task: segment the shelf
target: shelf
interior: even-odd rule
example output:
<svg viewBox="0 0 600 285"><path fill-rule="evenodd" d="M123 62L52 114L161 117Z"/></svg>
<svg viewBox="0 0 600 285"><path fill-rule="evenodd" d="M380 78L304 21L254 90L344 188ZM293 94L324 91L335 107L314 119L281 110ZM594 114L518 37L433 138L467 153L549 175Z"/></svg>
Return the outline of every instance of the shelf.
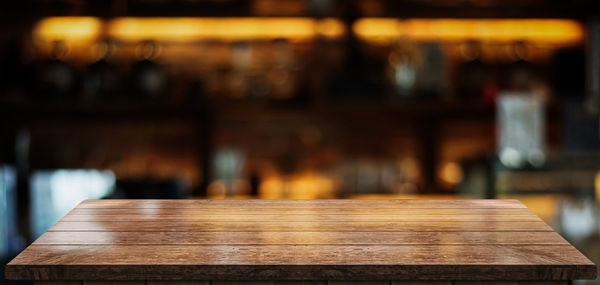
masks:
<svg viewBox="0 0 600 285"><path fill-rule="evenodd" d="M177 103L171 102L127 99L129 100L104 101L87 104L71 101L48 101L34 100L14 102L0 100L0 118L7 120L22 122L33 122L43 120L80 120L103 121L126 120L168 120L173 119L196 120L203 119L210 116L219 121L255 121L320 119L332 121L353 119L370 121L387 120L479 120L493 122L495 118L495 106L489 104L473 103L445 102L440 100L412 101L392 103L367 101L337 101L301 106L282 106L263 101L221 100L203 104L198 102L192 103ZM550 105L547 109L547 117L550 122L556 120L559 110L558 105Z"/></svg>
<svg viewBox="0 0 600 285"><path fill-rule="evenodd" d="M76 102L54 102L33 100L25 102L0 102L0 118L16 121L25 122L33 122L43 120L79 120L106 121L120 120L173 119L187 119L198 120L205 111L202 106L195 104L180 104L134 100L124 100L116 101L98 102L91 104L83 104Z"/></svg>

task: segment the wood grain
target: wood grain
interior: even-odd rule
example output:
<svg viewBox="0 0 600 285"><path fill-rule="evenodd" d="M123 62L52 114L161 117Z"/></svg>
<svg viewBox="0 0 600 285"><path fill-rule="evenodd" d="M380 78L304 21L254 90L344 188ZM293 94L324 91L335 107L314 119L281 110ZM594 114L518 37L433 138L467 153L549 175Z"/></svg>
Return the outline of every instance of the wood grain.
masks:
<svg viewBox="0 0 600 285"><path fill-rule="evenodd" d="M368 232L391 231L457 231L461 232L476 231L554 231L548 225L541 221L533 222L497 222L493 221L473 222L430 222L414 221L392 222L378 222L364 221L360 222L338 221L316 221L312 222L284 221L249 221L245 222L231 221L209 222L187 221L175 220L177 221L138 221L134 222L128 221L88 222L71 222L61 221L55 224L49 231L134 231L138 232L149 231L158 231L173 232L182 231L205 232L215 231L219 232L230 231L255 231L259 232L282 231L304 232L302 231L323 232L335 231L340 232L350 232L363 231Z"/></svg>
<svg viewBox="0 0 600 285"><path fill-rule="evenodd" d="M386 280L369 280L365 281L347 280L330 280L327 285L390 285L390 281Z"/></svg>
<svg viewBox="0 0 600 285"><path fill-rule="evenodd" d="M97 246L31 245L11 262L12 265L22 264L49 265L59 264L66 265L107 265L116 264L173 265L203 265L207 264L218 265L308 265L312 264L325 265L425 265L433 264L440 265L452 265L461 264L477 265L484 264L492 266L501 265L551 265L555 264L586 265L591 264L583 255L566 245L546 246L531 245L513 246L481 245L421 245L417 246L403 245L394 246L384 245L355 246L339 245L295 245L291 247L287 245L258 245L240 246L218 245L172 246L167 245L157 246L152 245L144 246L111 245Z"/></svg>
<svg viewBox="0 0 600 285"><path fill-rule="evenodd" d="M274 266L252 265L231 265L227 266L211 265L191 265L159 266L111 264L113 265L72 265L61 267L54 266L16 265L7 266L6 274L10 279L58 280L65 279L132 280L143 278L150 280L249 280L321 280L325 279L334 280L413 280L434 281L445 280L552 280L595 279L595 267L585 266L524 266L456 265L334 265L330 266L314 265Z"/></svg>
<svg viewBox="0 0 600 285"><path fill-rule="evenodd" d="M260 209L266 209L270 208L277 209L310 208L363 208L368 209L397 208L464 208L468 209L473 208L497 208L501 209L508 208L527 208L517 200L503 200L419 200L347 200L339 199L337 200L86 200L80 203L79 208L144 208L148 209L157 208L198 208L202 209L221 208L229 209L234 205L238 207L250 207Z"/></svg>
<svg viewBox="0 0 600 285"><path fill-rule="evenodd" d="M327 281L322 281L300 280L217 280L211 282L211 285L327 285Z"/></svg>
<svg viewBox="0 0 600 285"><path fill-rule="evenodd" d="M82 285L146 285L146 281L145 280L125 281L115 281L95 280L84 280Z"/></svg>
<svg viewBox="0 0 600 285"><path fill-rule="evenodd" d="M154 280L148 280L146 285L211 285L209 280L195 280L175 281Z"/></svg>
<svg viewBox="0 0 600 285"><path fill-rule="evenodd" d="M367 281L360 281L338 280L330 280L327 285L452 285L452 281L386 281L373 280Z"/></svg>
<svg viewBox="0 0 600 285"><path fill-rule="evenodd" d="M596 266L569 244L546 224L516 200L88 200L83 202L6 266L6 276L11 279L56 280L129 280L166 281L211 280L211 285L224 285L228 282L251 284L285 284L302 285L313 282L364 281L374 280L392 285L424 284L415 281L491 280L548 280L593 279L596 275Z"/></svg>
<svg viewBox="0 0 600 285"><path fill-rule="evenodd" d="M452 281L413 281L407 280L409 281L405 281L391 280L393 281L389 284L392 285L452 285Z"/></svg>
<svg viewBox="0 0 600 285"><path fill-rule="evenodd" d="M101 222L124 221L188 221L211 222L229 221L242 222L271 221L287 221L291 222L308 221L345 221L354 222L363 221L372 222L376 221L391 222L409 221L438 222L445 221L468 222L481 221L490 222L504 222L508 221L513 222L541 221L537 216L533 215L427 215L359 215L355 214L351 215L329 215L315 214L313 215L268 214L264 215L164 215L67 215L61 221L76 222Z"/></svg>
<svg viewBox="0 0 600 285"><path fill-rule="evenodd" d="M379 232L375 234L368 232L60 232L48 231L33 243L37 245L294 245L298 244L329 245L423 245L431 244L440 245L470 245L474 244L495 245L569 245L567 241L555 232Z"/></svg>
<svg viewBox="0 0 600 285"><path fill-rule="evenodd" d="M35 285L83 285L83 282L81 281L37 281L36 280Z"/></svg>
<svg viewBox="0 0 600 285"><path fill-rule="evenodd" d="M566 285L570 282L566 281L454 281L454 285Z"/></svg>
<svg viewBox="0 0 600 285"><path fill-rule="evenodd" d="M227 280L205 281L197 281L191 280L187 281L159 280L150 280L148 281L36 281L35 285L567 285L569 281L424 281L370 280L366 281L348 280L314 281L306 280Z"/></svg>
<svg viewBox="0 0 600 285"><path fill-rule="evenodd" d="M258 208L250 207L228 208L225 207L221 208L210 208L210 210L199 208L153 208L149 209L145 208L75 208L68 215L110 215L114 216L125 215L146 215L159 216L166 215L189 216L233 215L280 215L284 214L289 215L358 215L362 216L381 215L403 216L408 215L469 215L473 216L488 215L534 215L528 208L417 208L362 208L358 207L338 208L319 207L289 208L285 209L277 208Z"/></svg>

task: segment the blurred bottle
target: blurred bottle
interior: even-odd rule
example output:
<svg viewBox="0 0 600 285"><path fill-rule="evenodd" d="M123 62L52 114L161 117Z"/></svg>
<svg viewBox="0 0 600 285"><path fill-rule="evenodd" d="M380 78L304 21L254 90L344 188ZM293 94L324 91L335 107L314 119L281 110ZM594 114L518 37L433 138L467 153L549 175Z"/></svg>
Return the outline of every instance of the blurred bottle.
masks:
<svg viewBox="0 0 600 285"><path fill-rule="evenodd" d="M467 41L459 46L460 55L464 61L459 68L458 90L457 99L464 101L484 101L488 97L495 97L495 88L496 84L492 73L490 67L482 62L480 58L482 51L481 43L477 41Z"/></svg>
<svg viewBox="0 0 600 285"><path fill-rule="evenodd" d="M268 79L271 91L271 97L275 99L289 99L294 96L295 89L295 75L294 77L295 61L294 56L289 41L286 39L277 39L272 42L273 50L273 55L274 63L268 75Z"/></svg>
<svg viewBox="0 0 600 285"><path fill-rule="evenodd" d="M208 98L205 81L201 76L195 76L189 80L188 93L186 98L188 102L197 104L198 105L206 105Z"/></svg>
<svg viewBox="0 0 600 285"><path fill-rule="evenodd" d="M232 43L232 69L227 81L227 96L234 98L244 98L249 94L251 84L250 77L249 79L252 69L253 48L250 42L244 41Z"/></svg>
<svg viewBox="0 0 600 285"><path fill-rule="evenodd" d="M509 168L518 168L528 165L539 167L545 163L546 158L544 136L545 138L544 102L540 97L533 93L519 92L505 92L498 98L497 111L498 151L500 162L505 166Z"/></svg>
<svg viewBox="0 0 600 285"><path fill-rule="evenodd" d="M388 57L388 74L393 90L393 95L392 99L403 99L417 97L421 98L432 97L438 97L443 93L444 87L444 56L439 43L416 43L406 38L400 38L393 46Z"/></svg>
<svg viewBox="0 0 600 285"><path fill-rule="evenodd" d="M418 49L416 48L415 44L405 39L401 39L396 42L392 49L388 58L391 81L394 87L394 93L401 98L405 98L414 95L417 83L419 68L421 61Z"/></svg>
<svg viewBox="0 0 600 285"><path fill-rule="evenodd" d="M529 61L528 43L520 41L512 43L512 47L515 55L518 60L512 63L509 68L507 77L508 79L508 89L516 91L521 91L533 93L541 99L547 102L551 94L550 88L545 79L540 76L541 72L536 69L536 66Z"/></svg>
<svg viewBox="0 0 600 285"><path fill-rule="evenodd" d="M330 81L329 90L332 97L336 99L372 99L381 98L383 87L385 80L385 61L376 56L373 56L365 52L363 43L355 33L349 33L346 37L340 49L343 58L341 62L332 73L333 75ZM350 1L348 5L343 5L343 19L346 26L346 30L351 31L354 23L357 19L361 18L361 11L358 1Z"/></svg>
<svg viewBox="0 0 600 285"><path fill-rule="evenodd" d="M241 149L235 148L222 148L215 153L214 160L214 171L216 180L211 183L208 190L208 195L216 197L234 196L243 195L248 195L250 191L250 187L249 182L243 179L243 173L242 173L246 163L246 158L244 153Z"/></svg>
<svg viewBox="0 0 600 285"><path fill-rule="evenodd" d="M36 76L37 81L35 95L36 96L48 98L65 98L72 97L75 93L77 89L77 82L76 73L73 67L63 59L69 54L69 47L64 41L57 41L52 44L50 59L44 62L42 62Z"/></svg>
<svg viewBox="0 0 600 285"><path fill-rule="evenodd" d="M422 43L418 45L421 52L421 59L422 63L420 76L418 81L419 85L419 95L423 97L440 97L444 95L444 90L447 90L446 81L446 75L445 56L441 47L440 43Z"/></svg>
<svg viewBox="0 0 600 285"><path fill-rule="evenodd" d="M138 97L143 98L159 98L165 94L167 85L167 77L165 72L161 66L154 62L154 61L160 54L161 47L156 43L151 41L144 41L136 49L136 56L139 60L134 65L132 69L132 85L134 94Z"/></svg>
<svg viewBox="0 0 600 285"><path fill-rule="evenodd" d="M534 67L528 60L528 51L526 42L519 41L513 43L512 47L516 60L508 66L506 77L507 81L506 88L510 91L501 93L498 98L497 107L499 139L499 159L504 166L510 168L517 168L527 166L539 167L543 166L546 160L545 145L545 124L544 115L545 105L550 94L549 88L543 79L539 76Z"/></svg>
<svg viewBox="0 0 600 285"><path fill-rule="evenodd" d="M259 190L261 183L261 177L255 168L254 170L252 170L249 177L250 189L250 196L254 197L258 197L260 193L259 194Z"/></svg>
<svg viewBox="0 0 600 285"><path fill-rule="evenodd" d="M119 78L116 67L107 60L112 54L113 56L116 47L114 43L110 41L105 41L95 46L93 50L94 55L99 59L88 66L84 80L84 89L83 100L88 102L100 98L105 98L115 96L117 91Z"/></svg>

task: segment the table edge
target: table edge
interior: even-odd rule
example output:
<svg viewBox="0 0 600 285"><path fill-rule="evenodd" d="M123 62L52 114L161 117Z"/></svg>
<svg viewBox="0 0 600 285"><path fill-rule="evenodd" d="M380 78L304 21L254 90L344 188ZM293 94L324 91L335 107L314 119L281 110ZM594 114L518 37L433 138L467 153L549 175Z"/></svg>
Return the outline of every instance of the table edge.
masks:
<svg viewBox="0 0 600 285"><path fill-rule="evenodd" d="M597 268L595 264L560 265L13 265L9 263L5 268L5 276L7 280L593 280L597 278Z"/></svg>

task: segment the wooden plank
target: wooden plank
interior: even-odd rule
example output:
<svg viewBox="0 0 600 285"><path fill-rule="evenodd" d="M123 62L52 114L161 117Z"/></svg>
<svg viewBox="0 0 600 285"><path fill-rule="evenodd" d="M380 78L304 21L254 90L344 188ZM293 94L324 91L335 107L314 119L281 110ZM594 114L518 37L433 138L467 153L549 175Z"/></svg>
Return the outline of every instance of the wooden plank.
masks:
<svg viewBox="0 0 600 285"><path fill-rule="evenodd" d="M405 280L452 281L452 280L569 280L595 278L597 267L516 200L371 200L371 201L317 200L292 200L292 201L162 201L162 200L103 200L85 201L6 266L6 277L37 280Z"/></svg>
<svg viewBox="0 0 600 285"><path fill-rule="evenodd" d="M375 207L371 209L357 208L296 208L281 210L283 209L269 209L249 207L243 208L213 208L209 209L187 208L169 208L155 209L133 208L118 209L112 208L75 208L67 216L80 215L110 215L114 216L123 215L148 215L159 216L166 215L189 216L234 215L279 215L283 214L290 215L359 215L363 216L378 215L392 215L396 216L407 215L468 215L479 216L483 215L487 216L494 215L530 215L535 216L531 211L525 208L503 208L499 209L493 208L429 208L423 209L401 208L380 209Z"/></svg>
<svg viewBox="0 0 600 285"><path fill-rule="evenodd" d="M305 244L354 245L370 244L377 245L417 245L421 244L444 245L470 245L474 244L495 245L518 245L522 244L535 245L570 245L557 232L379 232L375 234L368 232L58 232L50 231L42 235L34 244L41 245L120 245L208 245L285 245Z"/></svg>
<svg viewBox="0 0 600 285"><path fill-rule="evenodd" d="M10 279L58 279L62 280L93 279L135 279L143 276L147 279L204 280L246 280L250 279L267 280L380 279L399 280L454 280L458 279L491 280L549 280L594 279L596 275L596 266L571 246L491 246L487 245L455 246L314 246L307 245L283 246L69 246L51 246L31 245L6 266L6 276Z"/></svg>
<svg viewBox="0 0 600 285"><path fill-rule="evenodd" d="M470 200L362 200L351 200L339 199L337 200L85 200L78 205L79 208L146 208L150 209L155 208L200 208L204 209L217 208L236 208L249 206L261 209L272 208L281 208L285 209L310 207L315 208L325 207L332 208L345 208L349 207L358 208L376 209L391 208L446 208L525 208L525 206L517 200L484 199Z"/></svg>
<svg viewBox="0 0 600 285"><path fill-rule="evenodd" d="M329 280L327 285L389 285L392 283L388 280L364 280L366 281L360 280Z"/></svg>
<svg viewBox="0 0 600 285"><path fill-rule="evenodd" d="M146 281L144 280L137 280L129 281L121 280L117 281L99 280L84 280L82 285L146 285Z"/></svg>
<svg viewBox="0 0 600 285"><path fill-rule="evenodd" d="M269 280L229 280L225 281L219 280L215 280L211 282L211 285L273 285L273 281Z"/></svg>
<svg viewBox="0 0 600 285"><path fill-rule="evenodd" d="M381 231L459 231L463 232L472 231L554 231L543 222L456 222L378 222L331 222L327 221L303 222L259 222L255 221L249 222L233 222L229 221L215 222L175 221L154 221L122 222L118 221L106 222L68 222L60 221L48 231L134 231L138 232L149 231L200 231L258 231L262 232L275 231L291 231L296 232L311 231L315 232L328 231L353 232L358 231L374 232Z"/></svg>
<svg viewBox="0 0 600 285"><path fill-rule="evenodd" d="M211 281L196 281L150 280L146 282L142 281L36 281L35 285L128 285L391 285L476 285L567 285L569 281L453 281L424 281L384 281L378 280L368 281L346 280L316 281L291 280L287 281L283 280L271 281L251 280Z"/></svg>
<svg viewBox="0 0 600 285"><path fill-rule="evenodd" d="M175 265L200 265L204 264L223 265L306 265L314 264L323 265L472 265L506 266L531 265L541 266L548 265L594 265L587 258L570 246L559 245L553 246L521 246L461 245L377 246L295 245L292 250L287 245L240 246L198 245L192 246L142 245L74 246L32 245L8 265L30 264L43 265L108 265L120 264Z"/></svg>
<svg viewBox="0 0 600 285"><path fill-rule="evenodd" d="M548 280L546 281L454 281L454 285L565 285L569 284L569 281L554 281Z"/></svg>
<svg viewBox="0 0 600 285"><path fill-rule="evenodd" d="M171 280L167 281L163 280L148 280L146 285L211 285L209 280L201 281L203 280L197 281L199 280L193 280L175 281Z"/></svg>
<svg viewBox="0 0 600 285"><path fill-rule="evenodd" d="M36 280L35 285L82 285L82 281L37 281Z"/></svg>
<svg viewBox="0 0 600 285"><path fill-rule="evenodd" d="M217 265L121 265L116 266L117 265L73 265L61 267L43 266L9 265L6 269L6 279L23 279L46 280L71 278L76 279L86 278L99 279L129 279L142 277L147 279L168 280L190 279L194 280L211 279L223 280L228 279L246 280L251 279L261 280L268 279L284 280L347 279L354 280L358 279L425 280L454 280L470 278L484 280L550 280L595 279L595 267L589 266L576 266L572 265L556 266L523 265L513 266L493 266L494 270L490 270L491 265L391 265L387 266L377 265L294 265L290 266L232 265L227 266Z"/></svg>
<svg viewBox="0 0 600 285"><path fill-rule="evenodd" d="M394 281L376 280L368 281L346 280L316 281L291 280L287 281L283 280L269 280L265 281L255 280L239 280L223 281L219 280L215 281L196 281L150 280L146 282L144 281L36 281L35 285L129 285L391 285L477 285L567 285L569 281L454 281L454 283L451 281Z"/></svg>
<svg viewBox="0 0 600 285"><path fill-rule="evenodd" d="M213 280L210 285L327 285L327 281L323 281L301 280Z"/></svg>
<svg viewBox="0 0 600 285"><path fill-rule="evenodd" d="M323 280L324 281L303 280L277 280L273 281L272 285L327 285L327 281Z"/></svg>
<svg viewBox="0 0 600 285"><path fill-rule="evenodd" d="M99 222L122 221L202 221L206 222L231 221L245 222L250 221L333 221L349 221L353 222L368 221L384 221L388 222L401 221L454 221L463 222L484 221L488 222L507 221L542 221L536 216L531 214L527 215L355 215L296 215L284 214L262 215L151 215L67 215L61 221L80 221Z"/></svg>
<svg viewBox="0 0 600 285"><path fill-rule="evenodd" d="M391 285L453 285L452 281L419 281L405 280L401 280L397 281L393 279Z"/></svg>

